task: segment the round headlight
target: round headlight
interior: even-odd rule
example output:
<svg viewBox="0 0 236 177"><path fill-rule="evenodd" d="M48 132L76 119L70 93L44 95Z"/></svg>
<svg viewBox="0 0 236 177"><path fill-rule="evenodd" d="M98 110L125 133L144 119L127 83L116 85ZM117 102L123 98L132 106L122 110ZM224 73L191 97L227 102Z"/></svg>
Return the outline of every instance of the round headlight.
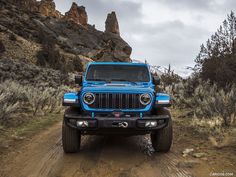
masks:
<svg viewBox="0 0 236 177"><path fill-rule="evenodd" d="M85 95L84 93L83 100L84 102L89 105L93 104L95 100L95 95L92 93L86 93Z"/></svg>
<svg viewBox="0 0 236 177"><path fill-rule="evenodd" d="M146 93L145 94L141 94L139 99L142 105L146 105L150 104L152 99L150 95Z"/></svg>

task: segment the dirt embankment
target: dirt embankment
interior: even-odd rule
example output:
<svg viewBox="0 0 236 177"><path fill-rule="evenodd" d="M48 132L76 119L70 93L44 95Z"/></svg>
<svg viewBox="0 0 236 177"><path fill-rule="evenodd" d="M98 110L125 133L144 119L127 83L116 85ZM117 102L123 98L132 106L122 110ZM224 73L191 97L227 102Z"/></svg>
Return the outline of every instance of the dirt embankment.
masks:
<svg viewBox="0 0 236 177"><path fill-rule="evenodd" d="M62 149L61 140L61 123L57 123L43 131L32 137L24 140L20 145L16 145L17 148L8 153L6 153L0 158L1 164L0 177L78 177L97 176L137 177L141 176L150 177L158 177L162 176L167 177L178 176L182 177L189 176L209 176L213 173L227 172L236 174L235 168L236 164L235 155L235 148L229 148L219 150L211 147L206 138L199 135L192 129L188 127L186 123L181 120L174 120L174 142L171 150L168 154L154 153L150 143L149 136L125 137L108 137L86 136L82 138L82 144L81 151L76 154L64 154ZM195 152L204 153L203 157L195 158L192 154L188 154L184 158L182 152L187 148L193 148Z"/></svg>

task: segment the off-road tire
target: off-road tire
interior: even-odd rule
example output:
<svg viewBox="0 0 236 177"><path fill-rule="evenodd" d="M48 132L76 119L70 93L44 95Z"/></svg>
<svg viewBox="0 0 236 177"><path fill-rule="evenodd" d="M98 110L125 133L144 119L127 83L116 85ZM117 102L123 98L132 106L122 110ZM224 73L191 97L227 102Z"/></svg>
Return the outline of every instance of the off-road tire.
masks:
<svg viewBox="0 0 236 177"><path fill-rule="evenodd" d="M78 151L80 148L81 136L80 132L76 129L70 127L65 124L65 121L63 121L62 130L62 141L63 149L65 153L74 153L78 152Z"/></svg>
<svg viewBox="0 0 236 177"><path fill-rule="evenodd" d="M161 129L151 133L151 139L152 145L155 151L158 152L168 152L170 150L172 143L173 134L172 123L171 115L168 109L162 109L161 112L162 115L169 115L170 119L169 117L168 125L165 127Z"/></svg>

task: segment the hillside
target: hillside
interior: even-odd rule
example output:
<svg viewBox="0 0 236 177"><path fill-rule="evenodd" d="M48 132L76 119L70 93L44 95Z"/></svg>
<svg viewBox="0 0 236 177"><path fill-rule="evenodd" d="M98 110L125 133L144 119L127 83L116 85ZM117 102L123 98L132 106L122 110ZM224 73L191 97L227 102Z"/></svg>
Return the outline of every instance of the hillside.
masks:
<svg viewBox="0 0 236 177"><path fill-rule="evenodd" d="M6 58L17 60L21 60L42 66L61 70L71 72L75 70L77 71L81 69L81 67L75 67L77 62L77 66L81 61L85 63L92 60L97 61L130 61L130 56L132 49L121 37L118 23L115 12L108 14L105 26L105 32L97 30L94 25L88 24L88 16L85 7L79 6L75 3L72 4L71 9L64 15L63 15L55 9L55 3L51 0L43 0L39 2L35 0L12 0L10 1L0 0L0 55L1 59Z"/></svg>

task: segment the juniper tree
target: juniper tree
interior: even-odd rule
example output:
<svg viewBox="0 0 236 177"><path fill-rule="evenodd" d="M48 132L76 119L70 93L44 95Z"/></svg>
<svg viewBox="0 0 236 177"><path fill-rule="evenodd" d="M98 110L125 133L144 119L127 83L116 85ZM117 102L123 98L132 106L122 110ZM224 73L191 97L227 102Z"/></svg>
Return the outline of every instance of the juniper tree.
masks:
<svg viewBox="0 0 236 177"><path fill-rule="evenodd" d="M236 54L235 56L236 50L236 17L233 11L227 16L227 19L223 21L223 23L211 37L211 38L207 40L206 44L201 44L200 51L195 60L196 63L195 68L200 74L203 79L207 80L209 79L212 83L215 82L222 86L226 86L228 84L236 83Z"/></svg>

